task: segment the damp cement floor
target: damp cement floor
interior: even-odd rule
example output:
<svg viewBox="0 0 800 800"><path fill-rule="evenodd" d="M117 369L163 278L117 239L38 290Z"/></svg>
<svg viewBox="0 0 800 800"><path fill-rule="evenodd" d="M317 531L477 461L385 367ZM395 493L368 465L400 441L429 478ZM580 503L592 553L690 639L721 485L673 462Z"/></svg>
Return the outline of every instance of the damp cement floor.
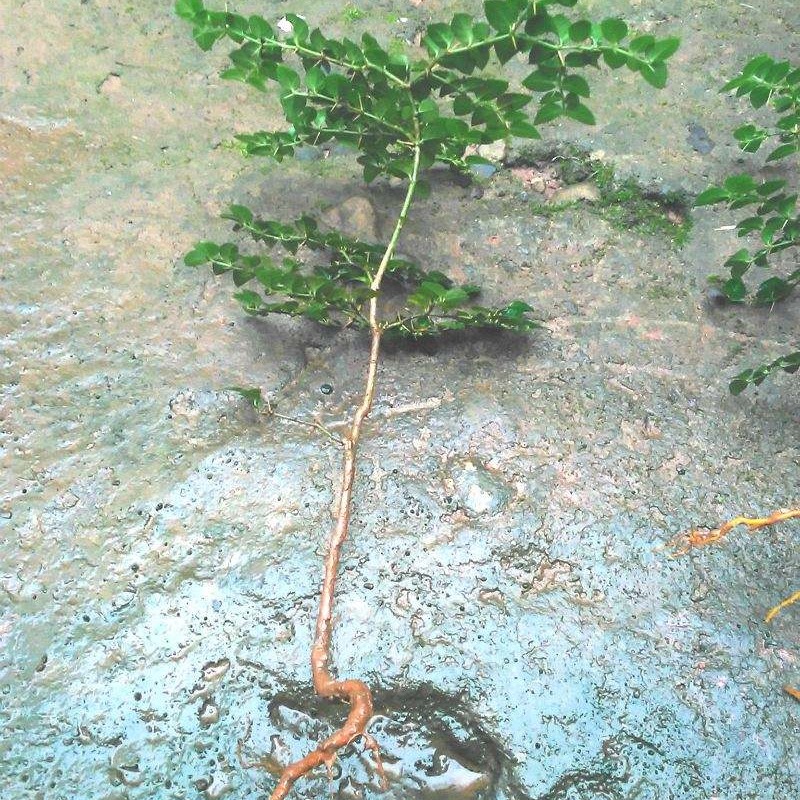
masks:
<svg viewBox="0 0 800 800"><path fill-rule="evenodd" d="M485 286L489 299L527 298L547 327L528 339L447 342L434 351L389 351L382 365L375 413L366 431L352 535L343 560L333 658L339 674L363 676L375 689L377 714L371 728L383 747L391 789L384 795L358 746L343 756L333 773L301 784L295 796L440 800L787 800L800 784L800 707L780 687L800 681L798 612L788 610L767 626L764 611L799 586L798 528L790 524L673 559L665 544L693 526L798 502L798 381L786 375L736 399L726 392L732 373L784 351L797 338L798 308L725 308L707 302L705 279L737 245L724 212L698 211L687 243L635 221L625 227L587 202L544 216L535 204L535 178L555 174L543 155L512 151L511 163L475 190L443 179L414 213L401 246L405 254ZM244 320L224 283L182 265L180 257L197 239L228 236L217 214L236 200L278 218L342 208L379 236L400 204L397 188L364 188L348 155L275 165L243 160L227 145L233 133L277 125L275 102L216 77L225 55L199 53L166 2L6 0L0 9L0 337L0 783L8 800L267 798L280 766L307 749L342 719L343 709L313 700L307 661L338 452L310 431L257 416L224 386L259 385L286 411L336 423L357 398L366 350L363 341L292 322ZM552 127L552 153L587 152L652 193L695 192L742 165L728 135L747 110L716 87L757 52L799 57L800 14L794 2L619 2L583 2L592 15L621 14L640 29L683 37L667 89L657 94L620 74L597 76L597 128ZM412 38L420 24L456 11L456 3L388 1L350 4L319 2L297 10L334 31ZM243 3L277 19L290 3ZM263 760L263 769L243 769L236 755L240 739L245 759Z"/></svg>

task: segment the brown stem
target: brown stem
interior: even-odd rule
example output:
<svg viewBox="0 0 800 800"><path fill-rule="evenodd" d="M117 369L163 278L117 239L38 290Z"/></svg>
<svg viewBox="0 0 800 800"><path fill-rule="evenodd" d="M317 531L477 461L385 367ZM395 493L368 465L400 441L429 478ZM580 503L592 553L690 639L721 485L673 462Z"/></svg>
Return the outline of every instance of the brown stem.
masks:
<svg viewBox="0 0 800 800"><path fill-rule="evenodd" d="M417 183L420 164L420 148L415 146L413 168L406 196L392 236L371 285L376 295L370 299L369 314L371 346L363 395L348 431L343 437L344 453L339 497L334 527L328 539L319 607L311 656L311 666L314 689L320 697L341 699L350 703L350 712L342 727L303 758L285 768L271 796L271 800L285 800L297 780L318 766L331 767L338 751L360 737L364 738L367 748L372 750L379 773L385 784L378 744L365 731L373 712L371 689L362 681L355 679L337 680L330 674L329 666L333 621L333 603L342 547L348 535L351 514L353 486L356 474L356 456L363 423L369 414L374 401L382 328L378 315L377 294L405 223Z"/></svg>

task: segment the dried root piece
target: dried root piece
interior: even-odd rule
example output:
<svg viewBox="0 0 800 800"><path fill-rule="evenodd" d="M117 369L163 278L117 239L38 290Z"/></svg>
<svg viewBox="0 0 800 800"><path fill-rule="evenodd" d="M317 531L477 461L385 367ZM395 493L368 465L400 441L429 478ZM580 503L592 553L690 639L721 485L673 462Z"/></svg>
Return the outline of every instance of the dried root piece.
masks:
<svg viewBox="0 0 800 800"><path fill-rule="evenodd" d="M766 622L771 622L780 611L800 600L800 591L797 591L789 597L782 601L774 607L766 614L765 619Z"/></svg>
<svg viewBox="0 0 800 800"><path fill-rule="evenodd" d="M745 525L752 531L788 520L800 517L800 508L781 511L777 511L767 517L759 518L748 518L739 516L730 520L719 527L711 530L703 529L694 529L685 536L681 536L679 540L681 544L676 548L676 555L684 554L693 548L710 544L721 539L737 526Z"/></svg>
<svg viewBox="0 0 800 800"><path fill-rule="evenodd" d="M674 555L683 555L695 547L707 545L720 540L734 528L741 525L745 525L752 531L784 521L800 517L800 508L781 511L777 511L767 517L757 518L735 517L718 528L712 530L694 529L689 534L680 537L675 543L676 549ZM770 623L784 609L800 600L799 590L769 610L765 617L765 622ZM800 690L789 686L783 686L784 692L800 702Z"/></svg>

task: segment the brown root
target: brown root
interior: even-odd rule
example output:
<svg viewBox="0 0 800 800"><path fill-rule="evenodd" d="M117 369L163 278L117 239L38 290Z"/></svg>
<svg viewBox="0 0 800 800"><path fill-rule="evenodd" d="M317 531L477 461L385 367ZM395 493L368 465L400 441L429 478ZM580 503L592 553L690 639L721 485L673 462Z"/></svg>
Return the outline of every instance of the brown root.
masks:
<svg viewBox="0 0 800 800"><path fill-rule="evenodd" d="M366 748L372 751L376 767L381 779L382 786L386 789L386 780L377 742L364 730L372 715L372 702L370 689L363 682L356 680L331 681L327 691L317 691L321 696L346 698L350 703L352 709L342 727L303 758L291 764L284 769L269 800L285 800L296 781L317 767L324 765L330 770L335 762L337 752L359 738L364 737Z"/></svg>
<svg viewBox="0 0 800 800"><path fill-rule="evenodd" d="M732 519L715 529L696 529L680 537L672 544L675 549L674 555L683 555L695 547L703 546L720 540L737 526L744 525L751 531L800 517L800 508L777 511L766 517L758 518L748 518L740 516ZM770 623L784 609L800 600L799 590L769 610L765 616L765 622ZM800 702L800 691L790 686L784 686L782 691Z"/></svg>
<svg viewBox="0 0 800 800"><path fill-rule="evenodd" d="M773 620L778 613L789 606L800 600L800 591L797 591L789 597L785 599L769 610L765 617L765 621L769 623Z"/></svg>
<svg viewBox="0 0 800 800"><path fill-rule="evenodd" d="M781 511L777 511L767 517L759 518L748 518L740 516L732 519L715 529L694 529L687 534L679 537L675 544L675 555L682 555L694 548L711 544L721 539L737 526L744 525L751 531L776 524L780 522L800 517L800 508Z"/></svg>

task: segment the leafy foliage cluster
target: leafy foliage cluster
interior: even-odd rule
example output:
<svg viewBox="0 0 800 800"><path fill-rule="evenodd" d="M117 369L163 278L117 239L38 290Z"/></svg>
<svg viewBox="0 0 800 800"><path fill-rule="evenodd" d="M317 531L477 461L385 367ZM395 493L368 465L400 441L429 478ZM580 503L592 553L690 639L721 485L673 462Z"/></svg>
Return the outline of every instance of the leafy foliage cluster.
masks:
<svg viewBox="0 0 800 800"><path fill-rule="evenodd" d="M285 257L280 264L264 255L243 255L235 244L200 243L184 257L187 264L193 266L209 263L215 274L230 273L237 288L255 280L259 290L243 288L234 295L246 313L256 316L278 313L305 317L326 326L341 328L367 329L369 324L364 305L377 294L370 284L384 253L384 246L359 241L334 231L322 232L313 218L304 216L292 223L259 220L245 206L233 205L223 217L235 222L234 229L246 231L255 241L282 248L292 255L302 249L327 253L327 263L310 268L295 258ZM515 301L497 310L467 303L481 292L473 285L456 286L445 274L438 271L425 272L412 262L392 257L385 272L405 294L406 309L383 322L384 333L389 337L420 337L468 327L479 327L521 331L534 329L539 324L525 315L533 309L523 301ZM279 298L270 302L264 298Z"/></svg>
<svg viewBox="0 0 800 800"><path fill-rule="evenodd" d="M757 248L741 248L724 263L731 270L728 279L711 276L712 282L718 284L727 299L735 303L751 302L758 305L770 305L788 298L800 283L800 266L782 274L774 274L760 281L754 292L748 289L743 277L754 267L770 269L771 258L777 254L800 246L800 216L798 212L798 193L789 190L785 179L758 181L747 173L729 176L721 186L711 187L699 195L696 201L697 206L724 203L731 210L750 208L752 212L737 223L738 236L759 235L760 241ZM769 162L796 157L800 150L800 68L787 61L777 61L766 55L760 55L750 60L739 75L723 86L722 91L736 90L737 97L747 96L753 108L770 107L778 116L772 127L766 128L748 123L736 129L733 134L743 152L756 153L767 141L774 145L765 159ZM730 384L731 393L739 394L750 385L759 385L771 374L780 370L794 374L800 367L800 351L780 357L770 363L746 370L735 377Z"/></svg>
<svg viewBox="0 0 800 800"><path fill-rule="evenodd" d="M245 154L267 156L280 161L298 148L334 141L355 147L367 183L381 175L409 180L412 193L424 194L429 187L419 176L437 163L464 172L485 160L476 154L476 147L512 137L539 138L538 126L562 116L592 125L595 117L585 102L591 91L580 70L604 63L613 69L628 67L657 88L666 84L666 61L678 47L677 38L657 39L650 35L630 37L626 23L616 18L596 23L552 12L555 6L573 7L577 0L485 0L485 22L459 12L450 23L428 24L418 57L384 49L369 33L359 41L330 39L295 14L286 14L284 26L275 27L262 17L208 10L201 0L177 0L176 13L191 22L196 43L206 51L224 37L236 44L222 78L245 82L264 92L275 83L288 127L285 131L262 131L237 136ZM249 209L234 205L226 216L258 243L285 248L290 256L278 262L266 256L241 254L238 245L201 242L187 257L187 264L210 264L216 273L230 273L238 289L237 298L248 313L260 315L276 313L303 316L329 326L368 327L365 307L376 293L371 287L386 249L381 245L357 241L333 232L322 232L308 216L289 224L257 219ZM385 271L405 293L405 307L381 323L388 336L419 337L472 327L526 331L538 326L528 315L532 308L520 300L498 309L476 305L477 286L456 286L447 276L392 257ZM518 91L486 70L492 60L504 64L519 55L535 66ZM325 254L328 263L311 267L296 257L310 251ZM536 100L536 110L530 117L526 108Z"/></svg>

